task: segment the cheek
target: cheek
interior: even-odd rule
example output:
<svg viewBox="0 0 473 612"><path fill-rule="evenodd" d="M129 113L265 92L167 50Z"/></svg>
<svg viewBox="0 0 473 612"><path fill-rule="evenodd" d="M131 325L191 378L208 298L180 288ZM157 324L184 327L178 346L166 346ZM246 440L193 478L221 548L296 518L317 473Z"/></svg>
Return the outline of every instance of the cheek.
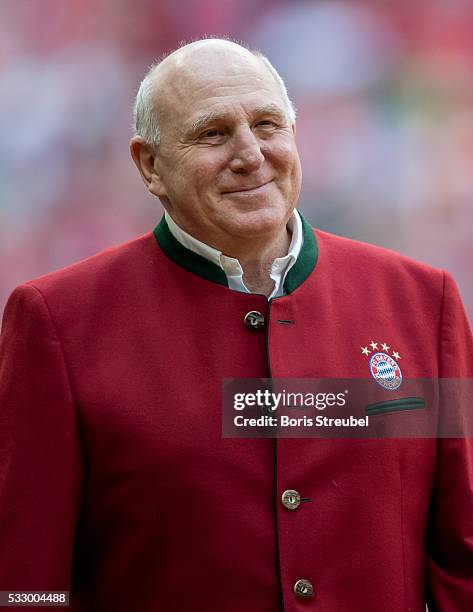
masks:
<svg viewBox="0 0 473 612"><path fill-rule="evenodd" d="M301 183L302 175L302 169L300 159L298 155L296 154L294 158L292 175L297 182L299 183L299 188Z"/></svg>
<svg viewBox="0 0 473 612"><path fill-rule="evenodd" d="M216 184L216 180L219 174L223 172L226 166L226 161L223 155L214 150L205 151L197 158L193 160L191 164L184 168L182 173L183 179L186 183L193 185L194 189L198 191L206 191L214 189Z"/></svg>
<svg viewBox="0 0 473 612"><path fill-rule="evenodd" d="M300 167L300 164L297 149L292 138L278 137L274 137L268 144L266 148L263 148L263 152L268 160L272 163L274 167L289 174L291 174L295 167Z"/></svg>
<svg viewBox="0 0 473 612"><path fill-rule="evenodd" d="M282 140L274 145L268 153L267 157L277 172L280 179L284 181L290 180L292 186L296 186L299 190L301 179L301 167L297 149L293 143Z"/></svg>
<svg viewBox="0 0 473 612"><path fill-rule="evenodd" d="M294 166L291 183L294 201L298 199L301 190L302 182L302 171L300 161L297 156L297 160Z"/></svg>

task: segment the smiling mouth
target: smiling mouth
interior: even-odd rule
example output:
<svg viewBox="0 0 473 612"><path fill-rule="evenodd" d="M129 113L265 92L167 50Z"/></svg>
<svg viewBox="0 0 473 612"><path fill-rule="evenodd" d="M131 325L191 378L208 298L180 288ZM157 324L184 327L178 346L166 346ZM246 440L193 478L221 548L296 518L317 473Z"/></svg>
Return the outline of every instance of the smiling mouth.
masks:
<svg viewBox="0 0 473 612"><path fill-rule="evenodd" d="M255 193L261 190L272 182L272 179L260 185L250 188L235 190L221 192L226 195L231 194L250 194Z"/></svg>

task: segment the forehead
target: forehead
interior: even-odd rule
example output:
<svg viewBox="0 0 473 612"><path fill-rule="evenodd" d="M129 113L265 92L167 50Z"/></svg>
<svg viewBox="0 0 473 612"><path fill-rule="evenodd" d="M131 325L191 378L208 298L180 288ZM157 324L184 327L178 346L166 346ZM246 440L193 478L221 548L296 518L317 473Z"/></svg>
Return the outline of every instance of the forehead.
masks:
<svg viewBox="0 0 473 612"><path fill-rule="evenodd" d="M160 97L160 113L166 116L167 122L184 128L196 118L208 113L215 113L229 118L258 111L265 107L281 108L282 113L286 111L280 89L274 77L263 63L254 56L223 54L222 56L204 57L199 62L179 60L166 77Z"/></svg>

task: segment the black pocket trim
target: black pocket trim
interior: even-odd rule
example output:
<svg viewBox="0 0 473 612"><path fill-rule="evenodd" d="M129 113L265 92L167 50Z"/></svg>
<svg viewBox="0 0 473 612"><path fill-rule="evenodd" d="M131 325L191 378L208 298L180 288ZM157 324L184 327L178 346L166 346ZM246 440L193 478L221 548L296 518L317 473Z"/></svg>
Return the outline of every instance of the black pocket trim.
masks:
<svg viewBox="0 0 473 612"><path fill-rule="evenodd" d="M397 411L423 409L425 406L425 402L424 398L418 397L409 397L407 398L402 398L380 402L366 406L365 411L365 415L379 414Z"/></svg>

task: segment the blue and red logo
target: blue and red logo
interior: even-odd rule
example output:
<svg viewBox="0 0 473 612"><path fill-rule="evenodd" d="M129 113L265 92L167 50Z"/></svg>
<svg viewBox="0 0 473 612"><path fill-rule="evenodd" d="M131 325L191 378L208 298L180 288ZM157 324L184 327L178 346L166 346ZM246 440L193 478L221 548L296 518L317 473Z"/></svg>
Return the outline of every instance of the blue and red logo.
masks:
<svg viewBox="0 0 473 612"><path fill-rule="evenodd" d="M369 358L369 366L371 375L378 384L384 388L390 390L397 390L402 383L403 377L398 361L402 358L398 351L391 350L392 356L389 354L390 346L385 342L380 343L373 340L365 346L360 347L363 355ZM378 349L378 344L382 345Z"/></svg>
<svg viewBox="0 0 473 612"><path fill-rule="evenodd" d="M384 388L390 390L394 390L398 389L402 382L402 373L398 364L391 356L386 353L380 352L376 352L370 358L369 366L371 374L375 381Z"/></svg>

